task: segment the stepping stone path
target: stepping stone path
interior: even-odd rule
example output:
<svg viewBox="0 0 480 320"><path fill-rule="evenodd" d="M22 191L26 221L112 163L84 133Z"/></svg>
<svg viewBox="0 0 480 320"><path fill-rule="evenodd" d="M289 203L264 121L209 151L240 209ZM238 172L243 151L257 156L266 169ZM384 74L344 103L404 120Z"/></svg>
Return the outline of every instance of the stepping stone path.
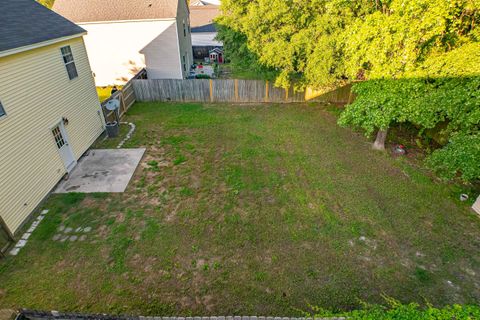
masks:
<svg viewBox="0 0 480 320"><path fill-rule="evenodd" d="M125 143L130 139L134 132L136 127L135 124L127 122L120 122L120 124L125 124L130 126L130 129L125 138L117 145L117 149L118 149L122 148Z"/></svg>
<svg viewBox="0 0 480 320"><path fill-rule="evenodd" d="M82 242L87 240L87 236L86 233L88 233L92 231L92 227L76 227L78 228L66 227L62 225L60 226L59 226L57 230L57 234L54 235L52 239L53 241L66 242L67 240L70 242L80 241Z"/></svg>
<svg viewBox="0 0 480 320"><path fill-rule="evenodd" d="M27 232L23 234L21 238L17 243L14 248L10 251L10 255L16 256L20 251L27 243L27 242L31 235L45 217L45 215L50 211L46 209L42 210L40 214L37 218L31 225Z"/></svg>

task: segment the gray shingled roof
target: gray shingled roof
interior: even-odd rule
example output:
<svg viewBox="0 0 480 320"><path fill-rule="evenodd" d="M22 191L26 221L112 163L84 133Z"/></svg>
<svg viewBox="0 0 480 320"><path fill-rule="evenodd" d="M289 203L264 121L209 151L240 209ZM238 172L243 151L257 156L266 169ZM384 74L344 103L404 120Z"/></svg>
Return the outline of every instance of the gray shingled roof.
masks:
<svg viewBox="0 0 480 320"><path fill-rule="evenodd" d="M59 38L83 33L85 30L68 20L39 4L33 0L0 0L0 52L55 39Z"/></svg>
<svg viewBox="0 0 480 320"><path fill-rule="evenodd" d="M178 0L56 0L53 7L54 11L71 20L77 23L86 22L121 21L151 19L157 19L174 18L177 16Z"/></svg>

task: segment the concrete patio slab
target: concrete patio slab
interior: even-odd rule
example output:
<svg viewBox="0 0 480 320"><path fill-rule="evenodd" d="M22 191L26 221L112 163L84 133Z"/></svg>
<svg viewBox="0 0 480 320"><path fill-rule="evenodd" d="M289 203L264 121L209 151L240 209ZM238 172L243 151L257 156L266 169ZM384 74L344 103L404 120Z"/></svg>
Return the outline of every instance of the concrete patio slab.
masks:
<svg viewBox="0 0 480 320"><path fill-rule="evenodd" d="M138 165L146 149L142 148L140 149L119 149L97 150L92 150L80 159L77 165L69 175L68 179L61 181L53 193L68 193L72 192L89 193L102 192L113 193L124 192Z"/></svg>

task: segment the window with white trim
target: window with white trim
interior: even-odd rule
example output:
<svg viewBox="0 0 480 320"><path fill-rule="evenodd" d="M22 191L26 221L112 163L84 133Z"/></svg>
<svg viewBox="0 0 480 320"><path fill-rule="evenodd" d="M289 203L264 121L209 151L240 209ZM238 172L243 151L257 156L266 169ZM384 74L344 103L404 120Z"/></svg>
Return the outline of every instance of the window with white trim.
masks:
<svg viewBox="0 0 480 320"><path fill-rule="evenodd" d="M4 108L0 100L0 118L7 115L6 114L6 113Z"/></svg>
<svg viewBox="0 0 480 320"><path fill-rule="evenodd" d="M58 149L61 149L66 143L64 139L60 129L59 126L56 126L56 127L52 129L52 133L54 137L56 145L57 145Z"/></svg>
<svg viewBox="0 0 480 320"><path fill-rule="evenodd" d="M78 75L74 60L72 51L70 46L66 46L61 48L61 51L64 63L70 80L71 80L78 77Z"/></svg>

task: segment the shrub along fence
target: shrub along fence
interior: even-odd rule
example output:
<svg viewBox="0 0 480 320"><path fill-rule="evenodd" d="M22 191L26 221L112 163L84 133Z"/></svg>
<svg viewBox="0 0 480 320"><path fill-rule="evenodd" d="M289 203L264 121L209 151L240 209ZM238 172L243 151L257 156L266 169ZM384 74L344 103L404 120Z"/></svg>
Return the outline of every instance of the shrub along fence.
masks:
<svg viewBox="0 0 480 320"><path fill-rule="evenodd" d="M158 80L132 79L133 88L137 101L161 101L184 102L211 102L254 103L268 102L281 103L290 103L312 101L330 102L338 104L346 104L352 101L351 86L346 86L327 93L319 93L312 89L308 89L302 92L295 92L292 85L288 90L275 87L270 81L256 80L236 80L224 79L208 80L204 79L186 80Z"/></svg>

